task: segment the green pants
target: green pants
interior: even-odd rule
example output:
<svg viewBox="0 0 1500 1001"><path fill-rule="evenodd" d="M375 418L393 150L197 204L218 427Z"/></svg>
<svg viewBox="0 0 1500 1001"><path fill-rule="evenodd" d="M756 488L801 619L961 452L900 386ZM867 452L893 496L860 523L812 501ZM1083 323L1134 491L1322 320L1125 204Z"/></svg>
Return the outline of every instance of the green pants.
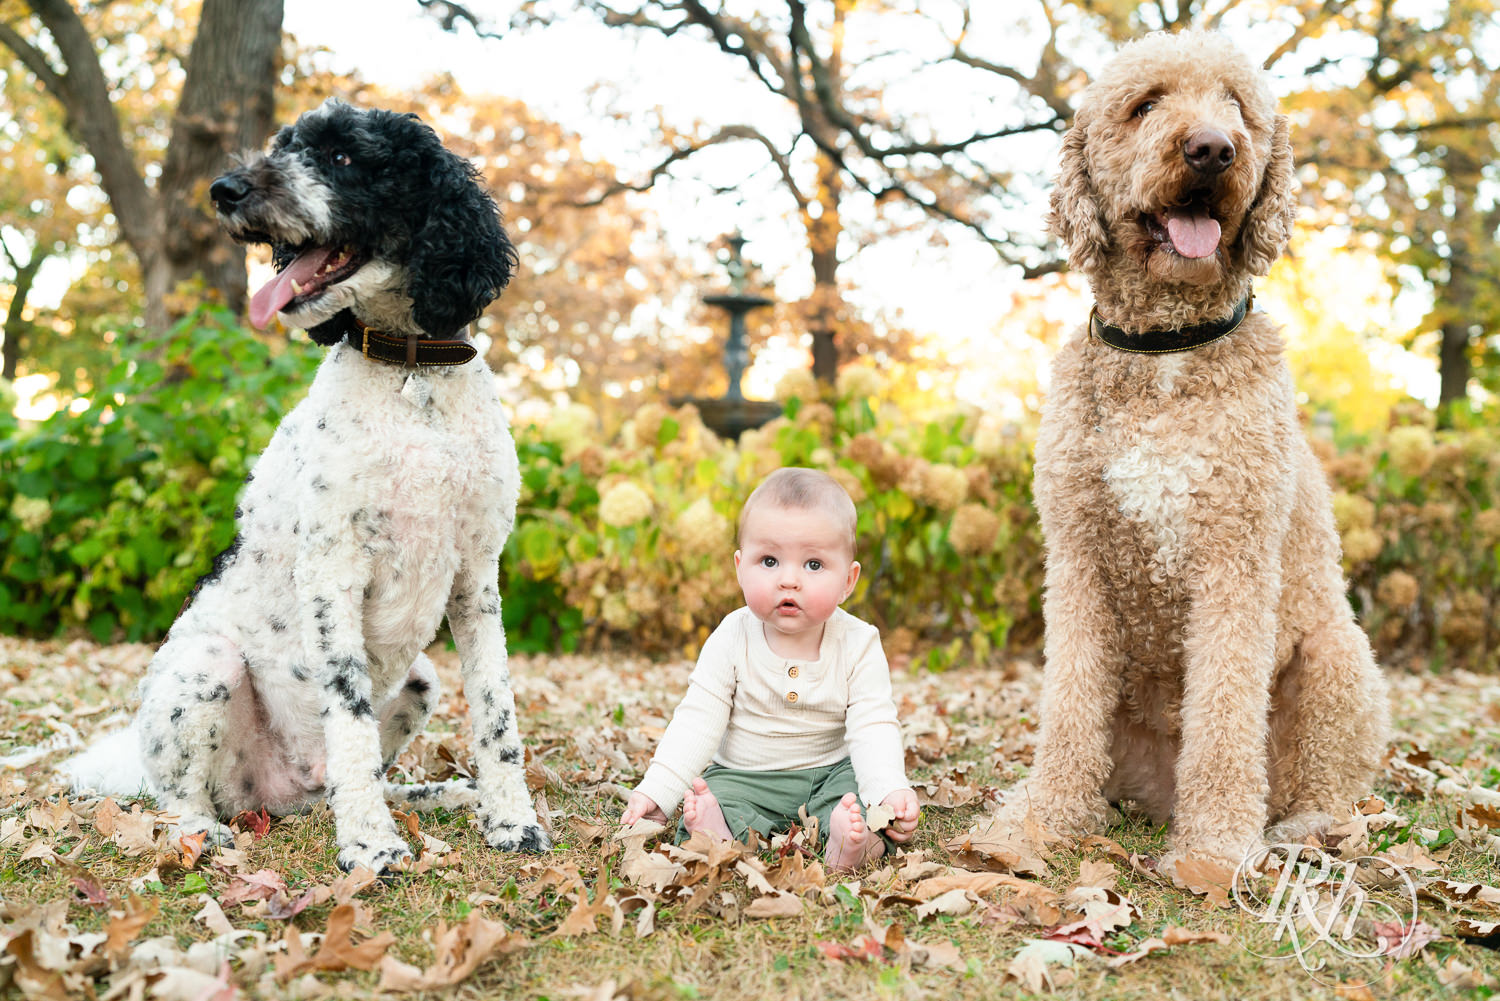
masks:
<svg viewBox="0 0 1500 1001"><path fill-rule="evenodd" d="M703 778L719 804L729 828L736 840L746 841L748 830L754 829L768 841L771 834L801 823L799 808L804 806L809 817L818 817L820 838L826 838L832 811L847 792L859 792L852 762L847 757L832 765L794 771L756 771L732 769L715 764L705 770ZM677 843L685 841L689 834L680 820L677 830Z"/></svg>

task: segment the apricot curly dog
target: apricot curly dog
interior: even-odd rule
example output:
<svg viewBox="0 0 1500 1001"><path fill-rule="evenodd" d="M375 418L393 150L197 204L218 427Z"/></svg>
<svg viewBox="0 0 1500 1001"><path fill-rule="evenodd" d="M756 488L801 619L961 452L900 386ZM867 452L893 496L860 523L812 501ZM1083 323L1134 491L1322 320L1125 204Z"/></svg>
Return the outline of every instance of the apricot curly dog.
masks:
<svg viewBox="0 0 1500 1001"><path fill-rule="evenodd" d="M1057 833L1097 831L1126 802L1173 826L1165 870L1189 855L1234 863L1260 842L1269 821L1277 839L1298 838L1325 827L1367 789L1387 737L1386 685L1347 601L1329 489L1302 432L1278 326L1251 305L1252 277L1265 274L1287 244L1295 206L1288 127L1259 71L1222 36L1194 33L1152 35L1125 46L1088 89L1067 137L1048 223L1090 281L1097 304L1088 324L1059 351L1037 447L1035 493L1047 545L1045 673L1040 742L1030 779L1007 794L995 822L1020 831L1028 818Z"/></svg>

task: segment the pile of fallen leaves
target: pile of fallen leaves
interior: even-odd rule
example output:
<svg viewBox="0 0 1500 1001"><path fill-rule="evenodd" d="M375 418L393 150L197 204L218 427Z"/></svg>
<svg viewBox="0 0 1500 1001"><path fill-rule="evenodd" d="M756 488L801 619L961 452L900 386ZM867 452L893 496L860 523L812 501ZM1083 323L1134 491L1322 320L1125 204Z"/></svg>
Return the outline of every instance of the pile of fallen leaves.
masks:
<svg viewBox="0 0 1500 1001"><path fill-rule="evenodd" d="M292 817L234 817L235 846L210 852L192 839L175 839L151 803L74 798L52 775L61 757L123 721L148 648L0 642L0 949L0 992L31 998L229 999L394 996L464 985L486 996L620 998L888 997L903 982L911 993L1003 998L1047 991L1088 996L1194 997L1301 996L1326 986L1343 997L1432 997L1439 991L1494 991L1500 984L1500 793L1500 681L1477 675L1393 675L1393 708L1400 730L1373 795L1306 851L1360 873L1357 887L1326 883L1294 898L1285 892L1299 867L1273 858L1250 872L1185 861L1169 877L1157 869L1164 833L1136 819L1077 844L1036 831L1019 841L996 836L983 821L999 790L1026 772L1034 746L1037 669L1021 662L1004 671L904 672L893 678L924 820L914 843L852 875L826 872L815 823L750 846L694 838L677 846L655 824L617 825L624 796L641 775L692 666L622 658L512 658L531 789L559 848L545 856L504 856L487 849L466 814L396 812L417 859L408 872L385 880L337 871L327 808ZM435 651L445 690L432 725L399 759L398 776L419 782L468 772L467 711L452 654ZM1332 945L1371 944L1356 961Z"/></svg>

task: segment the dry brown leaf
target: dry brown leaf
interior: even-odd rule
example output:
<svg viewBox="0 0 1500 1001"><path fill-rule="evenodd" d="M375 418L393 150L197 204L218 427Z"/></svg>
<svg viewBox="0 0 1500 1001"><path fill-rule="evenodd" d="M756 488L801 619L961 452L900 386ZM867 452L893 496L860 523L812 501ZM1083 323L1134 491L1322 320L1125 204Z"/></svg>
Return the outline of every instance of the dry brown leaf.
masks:
<svg viewBox="0 0 1500 1001"><path fill-rule="evenodd" d="M327 927L316 953L310 956L304 950L299 933L289 924L284 937L286 952L275 960L276 980L282 984L302 973L317 970L335 971L349 969L371 970L377 966L394 941L394 936L389 933L379 933L359 943L354 942L353 936L358 914L356 904L346 903L338 905L329 916Z"/></svg>
<svg viewBox="0 0 1500 1001"><path fill-rule="evenodd" d="M1451 990L1474 990L1481 987L1492 988L1497 987L1497 980L1483 971L1467 966L1460 961L1458 955L1451 956L1445 965L1439 966L1429 959L1429 965L1439 983Z"/></svg>
<svg viewBox="0 0 1500 1001"><path fill-rule="evenodd" d="M1108 964L1112 969L1135 962L1151 953L1178 946L1208 943L1224 944L1234 942L1233 937L1225 933L1213 931L1196 931L1176 926L1167 928L1160 938L1153 937L1139 943L1134 951L1108 959Z"/></svg>
<svg viewBox="0 0 1500 1001"><path fill-rule="evenodd" d="M898 854L897 859L901 864L896 874L898 878L909 882L913 882L935 874L947 871L950 866L928 859L925 850L909 850Z"/></svg>
<svg viewBox="0 0 1500 1001"><path fill-rule="evenodd" d="M379 879L378 875L365 867L359 866L350 872L334 881L331 885L332 896L336 903L341 905L348 904L360 893Z"/></svg>
<svg viewBox="0 0 1500 1001"><path fill-rule="evenodd" d="M144 813L139 804L135 804L129 814L121 812L113 818L109 840L127 857L135 857L157 850L157 840L156 828L160 820L155 813Z"/></svg>
<svg viewBox="0 0 1500 1001"><path fill-rule="evenodd" d="M803 912L803 899L797 895L783 891L777 891L772 894L759 897L752 901L744 910L745 916L755 918L780 918L801 916Z"/></svg>
<svg viewBox="0 0 1500 1001"><path fill-rule="evenodd" d="M1460 919L1453 925L1453 932L1458 937L1493 948L1500 948L1500 922L1481 922L1468 919Z"/></svg>
<svg viewBox="0 0 1500 1001"><path fill-rule="evenodd" d="M913 909L918 920L924 920L936 914L956 916L967 914L982 904L981 899L972 892L961 888L954 888L940 894Z"/></svg>
<svg viewBox="0 0 1500 1001"><path fill-rule="evenodd" d="M1467 826L1474 826L1489 829L1500 828L1500 807L1484 803L1472 803L1464 806L1460 812L1460 820Z"/></svg>
<svg viewBox="0 0 1500 1001"><path fill-rule="evenodd" d="M984 828L973 830L951 840L944 846L946 850L955 855L964 868L1008 872L1040 878L1047 874L1049 868L1037 853L1034 843L1018 838L1014 833L991 824Z"/></svg>
<svg viewBox="0 0 1500 1001"><path fill-rule="evenodd" d="M258 900L267 900L278 893L287 894L287 887L284 879L279 873L267 868L263 868L253 873L234 875L229 885L218 897L221 906L232 906Z"/></svg>
<svg viewBox="0 0 1500 1001"><path fill-rule="evenodd" d="M14 958L14 982L26 998L47 1001L72 1001L83 994L84 978L78 974L50 968L36 955L38 939L43 933L36 928L25 928L6 943L4 953Z"/></svg>
<svg viewBox="0 0 1500 1001"><path fill-rule="evenodd" d="M602 872L597 884L596 897L591 903L584 890L580 889L574 896L576 904L554 933L554 937L574 937L593 934L598 931L597 919L613 912L618 914L618 907L614 903L608 891L608 869Z"/></svg>
<svg viewBox="0 0 1500 1001"><path fill-rule="evenodd" d="M204 925L215 937L235 934L236 930L225 915L219 902L207 894L200 894L198 899L202 901L203 905L198 912L194 914L194 920L201 921Z"/></svg>
<svg viewBox="0 0 1500 1001"><path fill-rule="evenodd" d="M1071 968L1079 958L1085 958L1093 955L1085 948L1076 944L1038 939L1032 939L1027 941L1007 966L1007 976L1016 979L1030 992L1038 993L1068 984L1074 979Z"/></svg>
<svg viewBox="0 0 1500 1001"><path fill-rule="evenodd" d="M1480 905L1491 908L1500 907L1500 888L1480 883L1461 883L1444 879L1432 879L1423 884L1420 891L1425 895L1438 897L1461 904Z"/></svg>
<svg viewBox="0 0 1500 1001"><path fill-rule="evenodd" d="M1080 848L1099 850L1110 856L1128 864L1131 854L1117 842L1103 835L1095 834L1084 838L1080 844Z"/></svg>
<svg viewBox="0 0 1500 1001"><path fill-rule="evenodd" d="M894 808L882 803L868 808L865 813L865 824L869 832L874 833L888 828L894 820L895 813Z"/></svg>
<svg viewBox="0 0 1500 1001"><path fill-rule="evenodd" d="M1376 853L1375 857L1389 859L1406 869L1422 873L1441 872L1443 868L1441 863L1434 859L1426 847L1414 839L1403 844L1392 845L1389 849Z"/></svg>
<svg viewBox="0 0 1500 1001"><path fill-rule="evenodd" d="M145 900L133 894L126 897L123 911L111 911L104 951L112 956L122 956L129 945L138 937L141 931L159 912L159 903L154 900Z"/></svg>
<svg viewBox="0 0 1500 1001"><path fill-rule="evenodd" d="M1208 904L1214 907L1225 908L1231 906L1229 895L1235 873L1226 865L1214 861L1189 857L1177 860L1172 876L1172 883L1180 889L1185 889L1196 896L1205 897Z"/></svg>
<svg viewBox="0 0 1500 1001"><path fill-rule="evenodd" d="M1089 887L1110 888L1115 886L1118 880L1118 869L1111 863L1100 860L1084 860L1080 865L1079 877L1073 882L1073 887Z"/></svg>
<svg viewBox="0 0 1500 1001"><path fill-rule="evenodd" d="M911 888L911 895L921 900L927 900L956 889L964 889L982 898L998 888L1022 889L1037 885L1007 873L975 872L956 870L947 874L925 879Z"/></svg>
<svg viewBox="0 0 1500 1001"><path fill-rule="evenodd" d="M440 922L433 936L434 962L425 971L387 955L380 962L381 977L379 987L380 991L409 991L428 990L455 985L468 978L481 965L495 958L529 947L532 943L523 934L510 931L504 924L486 919L477 911L471 911L463 922L450 928L445 922Z"/></svg>
<svg viewBox="0 0 1500 1001"><path fill-rule="evenodd" d="M208 832L204 831L193 834L184 834L176 839L176 847L180 854L182 868L188 870L195 868L203 853L207 842Z"/></svg>

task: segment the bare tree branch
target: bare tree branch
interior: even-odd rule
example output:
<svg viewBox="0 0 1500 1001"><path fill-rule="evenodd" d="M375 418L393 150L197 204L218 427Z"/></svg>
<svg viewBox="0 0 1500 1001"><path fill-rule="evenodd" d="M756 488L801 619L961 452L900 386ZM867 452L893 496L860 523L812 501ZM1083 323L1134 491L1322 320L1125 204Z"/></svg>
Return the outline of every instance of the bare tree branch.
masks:
<svg viewBox="0 0 1500 1001"><path fill-rule="evenodd" d="M51 67L41 53L8 27L0 39L33 71L64 108L66 130L81 145L89 150L125 239L137 251L158 241L162 228L160 214L122 134L92 40L72 6L65 0L29 0L29 5L48 30L67 67L60 71ZM38 73L38 60L44 68Z"/></svg>
<svg viewBox="0 0 1500 1001"><path fill-rule="evenodd" d="M780 172L783 182L797 201L800 208L807 208L808 199L795 182L788 159L769 138L753 127L744 125L725 126L708 137L675 148L652 168L642 180L633 183L617 180L596 196L571 203L578 207L594 207L621 193L630 192L642 192L650 189L673 164L680 162L705 149L726 142L740 140L756 142L764 148Z"/></svg>
<svg viewBox="0 0 1500 1001"><path fill-rule="evenodd" d="M448 0L417 0L418 4L438 22L444 31L454 32L457 24L461 21L468 25L477 37L499 40L504 37L503 33L487 30L484 22L464 5Z"/></svg>

